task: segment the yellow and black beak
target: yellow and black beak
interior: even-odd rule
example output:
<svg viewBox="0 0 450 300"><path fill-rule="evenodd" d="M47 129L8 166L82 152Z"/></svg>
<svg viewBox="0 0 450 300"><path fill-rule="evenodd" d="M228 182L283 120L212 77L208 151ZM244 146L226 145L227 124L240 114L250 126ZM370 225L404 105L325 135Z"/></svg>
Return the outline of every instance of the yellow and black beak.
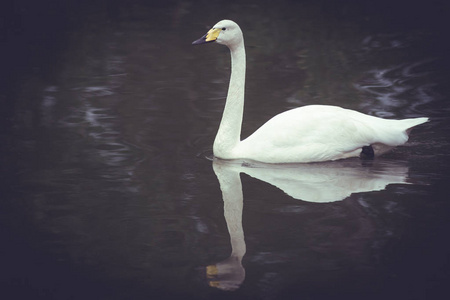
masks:
<svg viewBox="0 0 450 300"><path fill-rule="evenodd" d="M220 33L222 29L220 28L212 28L203 36L199 39L192 42L193 45L197 45L207 43L216 41L216 40Z"/></svg>

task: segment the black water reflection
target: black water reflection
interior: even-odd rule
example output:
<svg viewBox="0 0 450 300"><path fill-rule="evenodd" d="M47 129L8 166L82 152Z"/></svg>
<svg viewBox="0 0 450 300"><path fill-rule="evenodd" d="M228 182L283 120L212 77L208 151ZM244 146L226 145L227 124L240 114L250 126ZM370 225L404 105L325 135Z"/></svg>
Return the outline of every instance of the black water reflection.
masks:
<svg viewBox="0 0 450 300"><path fill-rule="evenodd" d="M319 1L235 2L225 6L223 1L195 2L186 1L160 2L130 1L126 3L93 1L93 11L79 5L73 15L66 11L72 23L63 39L69 42L56 53L49 50L44 61L29 62L30 69L20 63L22 55L12 56L16 81L2 97L0 139L1 185L1 288L19 298L50 299L149 299L164 293L167 298L200 299L290 299L294 298L327 299L338 294L351 298L421 298L442 292L448 277L446 238L448 234L448 131L450 127L445 44L438 32L422 26L404 29L405 24L390 27L376 18L386 12L379 7L367 10L356 4L342 6ZM433 121L413 131L408 144L371 163L358 160L290 167L263 167L248 162L243 166L212 163L197 156L211 148L223 107L229 75L229 56L226 50L214 46L192 49L190 42L211 25L227 16L242 25L248 49L248 80L243 136L252 132L271 116L289 108L314 103L339 105L376 115L397 118L428 116ZM53 26L46 26L41 35L37 27L31 31L35 47ZM22 47L18 54L33 51ZM45 53L45 42L38 53Z"/></svg>

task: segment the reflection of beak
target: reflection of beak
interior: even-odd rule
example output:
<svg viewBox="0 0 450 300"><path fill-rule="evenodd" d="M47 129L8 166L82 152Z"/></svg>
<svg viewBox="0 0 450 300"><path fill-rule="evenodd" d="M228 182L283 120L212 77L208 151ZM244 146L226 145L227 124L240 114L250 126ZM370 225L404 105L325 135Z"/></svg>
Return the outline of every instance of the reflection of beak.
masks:
<svg viewBox="0 0 450 300"><path fill-rule="evenodd" d="M218 288L220 284L219 285L219 281L212 279L215 279L218 274L217 266L215 265L210 265L206 267L206 274L208 279L210 279L209 284L211 287L215 287Z"/></svg>
<svg viewBox="0 0 450 300"><path fill-rule="evenodd" d="M213 28L209 30L208 33L203 36L199 39L193 42L192 44L195 45L207 43L216 41L216 40L219 35L221 31L221 29L219 28Z"/></svg>

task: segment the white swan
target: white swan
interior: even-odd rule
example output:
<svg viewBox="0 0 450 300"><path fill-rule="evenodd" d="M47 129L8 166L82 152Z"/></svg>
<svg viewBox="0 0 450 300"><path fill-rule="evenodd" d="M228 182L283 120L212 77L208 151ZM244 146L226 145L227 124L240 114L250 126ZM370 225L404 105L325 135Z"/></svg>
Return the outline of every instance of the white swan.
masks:
<svg viewBox="0 0 450 300"><path fill-rule="evenodd" d="M193 42L194 45L206 43L215 41L228 47L231 53L231 77L225 106L220 126L213 145L214 156L224 159L249 159L267 163L301 163L334 160L358 156L362 153L372 156L382 154L394 147L405 143L408 139L408 134L411 128L428 121L427 117L399 120L389 120L375 117L339 107L322 105L311 105L293 109L279 114L272 118L246 139L240 140L243 111L246 64L246 59L243 35L239 26L231 20L223 20L218 23L201 38Z"/></svg>

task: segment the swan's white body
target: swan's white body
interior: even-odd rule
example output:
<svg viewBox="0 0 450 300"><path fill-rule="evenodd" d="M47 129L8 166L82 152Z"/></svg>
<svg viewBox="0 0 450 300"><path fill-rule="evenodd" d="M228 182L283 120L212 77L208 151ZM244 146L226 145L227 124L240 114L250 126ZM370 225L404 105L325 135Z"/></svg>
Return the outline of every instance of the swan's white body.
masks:
<svg viewBox="0 0 450 300"><path fill-rule="evenodd" d="M224 159L249 159L267 163L300 163L326 161L359 156L364 146L372 146L375 155L379 155L396 146L404 144L408 139L408 134L411 128L428 121L427 117L399 120L388 120L367 115L354 111L334 106L318 105L305 106L287 111L277 115L268 121L250 136L244 140L240 141L244 101L246 59L243 35L241 30L235 22L228 20L223 20L218 23L204 36L192 44L198 44L215 41L228 47L231 54L231 76L227 98L223 115L213 147L214 156Z"/></svg>

